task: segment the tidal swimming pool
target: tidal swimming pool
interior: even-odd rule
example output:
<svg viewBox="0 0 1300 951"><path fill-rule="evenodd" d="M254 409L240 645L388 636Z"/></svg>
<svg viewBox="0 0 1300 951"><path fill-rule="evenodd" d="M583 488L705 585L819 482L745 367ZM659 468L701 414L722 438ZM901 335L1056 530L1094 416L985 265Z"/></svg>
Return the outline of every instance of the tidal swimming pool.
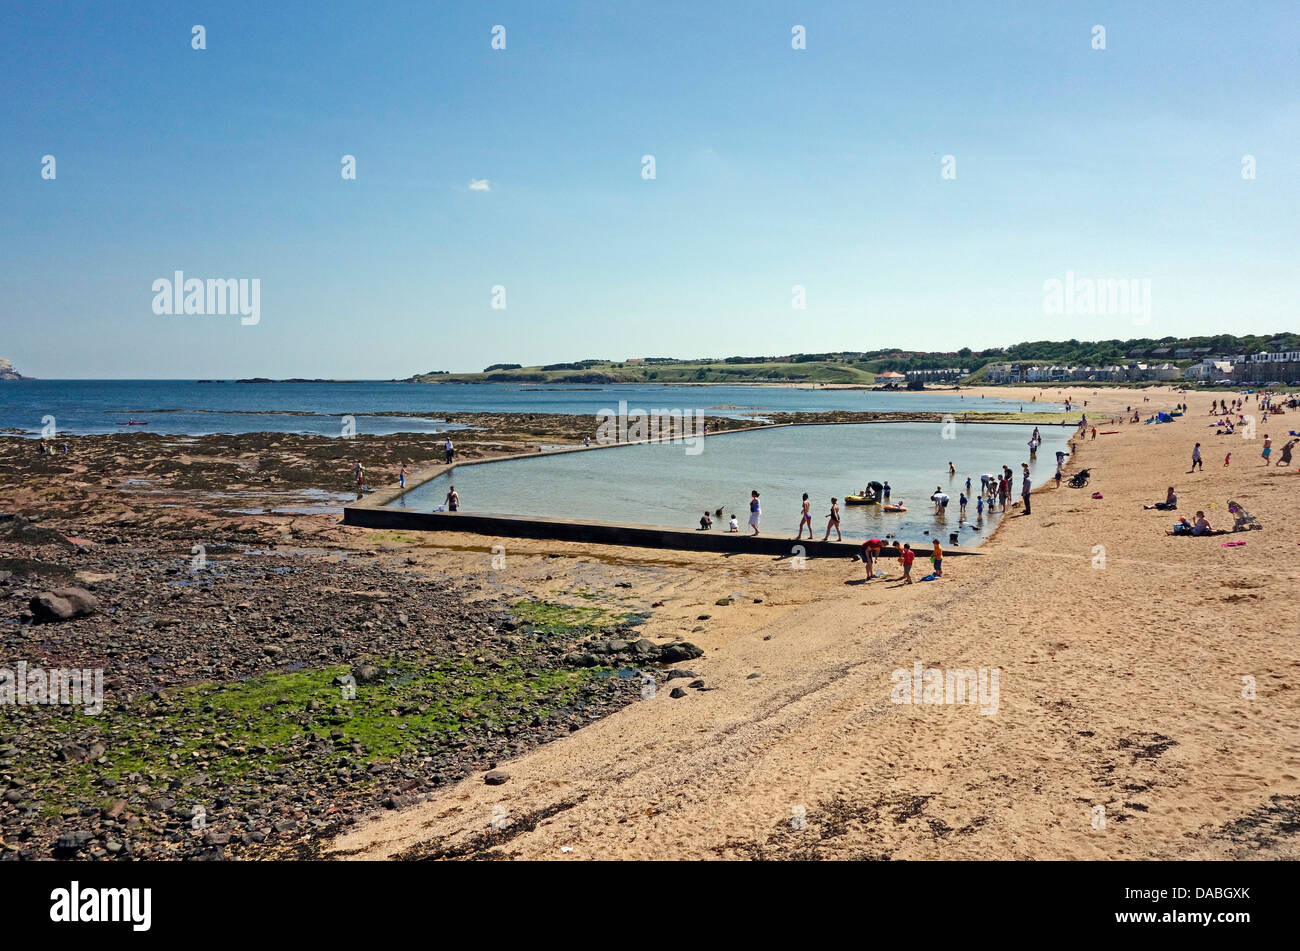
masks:
<svg viewBox="0 0 1300 951"><path fill-rule="evenodd" d="M1003 516L977 518L973 496L964 522L959 517L958 498L968 476L978 494L981 473L999 472L1004 463L1014 470L1017 497L1022 462L1029 462L1034 486L1049 480L1055 472L1055 451L1068 449L1069 427L1042 426L1042 444L1032 459L1028 447L1033 425L974 423L943 427L939 422L794 426L708 436L698 455L689 455L683 443L641 444L465 465L420 486L391 503L391 507L430 512L443 504L451 484L457 489L463 511L695 529L704 511L724 510L711 531L725 531L728 517L734 512L742 532L747 532L749 490L759 490L764 534L792 538L798 528L802 493L807 492L813 505L815 537L824 535L832 495L841 501L841 530L847 540L892 535L909 540L937 534L946 544L949 532L958 531L961 545L977 545ZM879 506L845 506L844 496L861 491L869 481L890 482L893 502L908 506L907 513L884 513ZM952 497L945 516L936 516L929 498L939 486ZM950 459L958 472L949 476Z"/></svg>

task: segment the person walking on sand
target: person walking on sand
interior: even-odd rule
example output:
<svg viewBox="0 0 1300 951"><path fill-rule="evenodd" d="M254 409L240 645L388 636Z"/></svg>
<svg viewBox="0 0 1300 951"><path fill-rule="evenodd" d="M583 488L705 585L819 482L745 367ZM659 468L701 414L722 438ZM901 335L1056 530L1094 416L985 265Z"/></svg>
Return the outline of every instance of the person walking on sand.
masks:
<svg viewBox="0 0 1300 951"><path fill-rule="evenodd" d="M445 464L449 466L452 462L454 454L454 449L452 441L449 436L447 437L444 444L445 458Z"/></svg>
<svg viewBox="0 0 1300 951"><path fill-rule="evenodd" d="M406 470L404 464L402 464L399 471L399 487L404 489L405 485L406 475Z"/></svg>
<svg viewBox="0 0 1300 951"><path fill-rule="evenodd" d="M1027 515L1031 514L1031 485L1030 470L1027 463L1022 463L1022 482L1021 493L1024 506L1024 514Z"/></svg>
<svg viewBox="0 0 1300 951"><path fill-rule="evenodd" d="M802 532L806 524L809 532L809 539L813 540L813 535L811 509L811 504L807 493L803 493L802 498L801 512L797 540L802 538Z"/></svg>
<svg viewBox="0 0 1300 951"><path fill-rule="evenodd" d="M755 490L751 490L751 499L749 505L750 513L748 525L753 529L752 535L757 536L759 533L759 527L761 516L761 511L759 499L759 493Z"/></svg>
<svg viewBox="0 0 1300 951"><path fill-rule="evenodd" d="M831 502L830 512L826 519L828 519L826 531L823 541L827 541L832 528L836 530L838 542L843 540L840 530L840 515L839 508L836 497L832 497Z"/></svg>
<svg viewBox="0 0 1300 951"><path fill-rule="evenodd" d="M445 501L448 511L453 512L458 511L460 502L459 496L454 487L451 485Z"/></svg>
<svg viewBox="0 0 1300 951"><path fill-rule="evenodd" d="M357 485L359 490L364 487L364 477L365 471L359 460L354 463L354 472Z"/></svg>
<svg viewBox="0 0 1300 951"><path fill-rule="evenodd" d="M1192 455L1192 467L1190 471L1193 472L1197 471L1198 467L1203 471L1203 464L1201 454L1200 444L1199 442L1195 444Z"/></svg>
<svg viewBox="0 0 1300 951"><path fill-rule="evenodd" d="M1300 440L1292 439L1285 443L1282 447L1279 460L1275 465L1279 467L1285 466L1289 466L1292 460L1292 452L1293 448Z"/></svg>
<svg viewBox="0 0 1300 951"><path fill-rule="evenodd" d="M911 576L911 571L915 555L909 544L905 543L899 557L900 563L903 569L904 583L909 585L913 583Z"/></svg>
<svg viewBox="0 0 1300 951"><path fill-rule="evenodd" d="M1265 433L1262 452L1261 454L1264 461L1263 465L1268 466L1271 453L1271 439L1269 435Z"/></svg>

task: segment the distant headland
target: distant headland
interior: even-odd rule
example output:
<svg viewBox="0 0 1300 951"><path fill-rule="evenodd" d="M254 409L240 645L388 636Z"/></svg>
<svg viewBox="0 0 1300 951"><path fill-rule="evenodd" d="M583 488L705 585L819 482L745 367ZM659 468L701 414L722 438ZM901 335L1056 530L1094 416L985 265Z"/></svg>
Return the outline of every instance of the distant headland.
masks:
<svg viewBox="0 0 1300 951"><path fill-rule="evenodd" d="M1227 373L1218 363L1261 362L1261 355L1270 355L1271 363L1300 349L1300 333L1236 336L1227 334L1201 337L1091 341L1039 341L977 351L966 348L951 352L912 351L895 348L770 356L681 359L668 357L631 357L623 360L595 359L535 366L496 363L477 373L453 373L441 369L415 375L402 382L433 383L592 384L799 384L921 389L928 384L963 384L1054 381L1156 382L1204 377L1192 368L1208 367L1221 377Z"/></svg>

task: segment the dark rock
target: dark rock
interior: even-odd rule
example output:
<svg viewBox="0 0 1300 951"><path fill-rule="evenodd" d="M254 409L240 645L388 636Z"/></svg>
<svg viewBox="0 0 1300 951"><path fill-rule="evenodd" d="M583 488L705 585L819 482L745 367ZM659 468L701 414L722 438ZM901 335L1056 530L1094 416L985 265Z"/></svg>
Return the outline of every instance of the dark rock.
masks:
<svg viewBox="0 0 1300 951"><path fill-rule="evenodd" d="M678 699L687 696L686 691L679 687L674 687L670 693L670 698Z"/></svg>
<svg viewBox="0 0 1300 951"><path fill-rule="evenodd" d="M485 773L484 780L486 784L496 786L505 784L510 778L510 774L500 769L495 769Z"/></svg>
<svg viewBox="0 0 1300 951"><path fill-rule="evenodd" d="M661 647L658 660L664 663L673 663L697 658L703 656L703 650L688 642L675 642Z"/></svg>
<svg viewBox="0 0 1300 951"><path fill-rule="evenodd" d="M79 851L87 846L95 837L90 831L80 830L59 836L55 846L56 850L67 853Z"/></svg>

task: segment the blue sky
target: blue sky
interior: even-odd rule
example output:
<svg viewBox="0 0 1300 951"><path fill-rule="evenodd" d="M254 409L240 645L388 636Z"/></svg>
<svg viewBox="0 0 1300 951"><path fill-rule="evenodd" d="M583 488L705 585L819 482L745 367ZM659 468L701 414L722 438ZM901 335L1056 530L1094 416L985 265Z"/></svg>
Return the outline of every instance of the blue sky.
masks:
<svg viewBox="0 0 1300 951"><path fill-rule="evenodd" d="M1300 208L1299 18L1296 3L1039 3L1019 3L397 3L7 4L0 11L5 47L0 152L0 352L26 374L45 377L400 377L426 370L644 355L715 356L877 348L979 349L1027 340L1295 330ZM154 314L152 283L180 268L188 277L260 279L261 320ZM1151 322L1138 327L1126 316L1046 316L1043 282L1075 276L1151 280ZM357 180L340 177L342 155L356 156ZM192 25L206 27L206 50L191 49ZM806 27L807 50L791 49L793 25ZM655 155L656 179L642 179L641 155ZM506 26L506 50L490 49L495 24ZM940 178L943 155L956 157L956 179ZM807 309L791 308L793 285L806 287ZM506 287L506 310L491 308L493 285ZM1106 27L1106 50L1092 49L1093 25ZM56 179L40 177L45 154L56 156ZM1257 179L1242 179L1245 154L1256 159Z"/></svg>

